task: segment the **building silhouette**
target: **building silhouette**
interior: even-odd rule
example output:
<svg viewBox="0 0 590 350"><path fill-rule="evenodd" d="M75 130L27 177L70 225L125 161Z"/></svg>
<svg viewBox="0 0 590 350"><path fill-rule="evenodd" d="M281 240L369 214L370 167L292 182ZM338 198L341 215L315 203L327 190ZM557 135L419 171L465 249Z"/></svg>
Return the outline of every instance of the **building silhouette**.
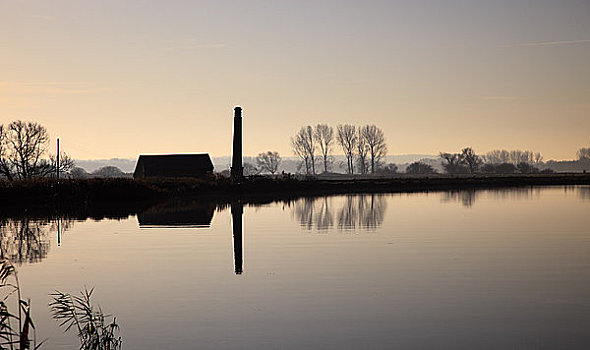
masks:
<svg viewBox="0 0 590 350"><path fill-rule="evenodd" d="M140 155L133 175L134 178L157 177L202 177L212 173L214 166L208 153L201 154L176 154L154 155Z"/></svg>

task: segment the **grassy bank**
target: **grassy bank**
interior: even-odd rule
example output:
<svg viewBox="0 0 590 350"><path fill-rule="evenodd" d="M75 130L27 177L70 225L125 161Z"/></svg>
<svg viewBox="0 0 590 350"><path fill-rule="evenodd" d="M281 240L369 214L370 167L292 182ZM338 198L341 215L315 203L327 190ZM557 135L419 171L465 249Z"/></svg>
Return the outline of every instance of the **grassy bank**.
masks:
<svg viewBox="0 0 590 350"><path fill-rule="evenodd" d="M139 209L146 207L142 203L155 201L177 199L215 199L221 202L228 201L238 197L246 202L263 200L284 199L306 195L316 195L377 192L383 193L451 190L506 187L559 185L590 185L590 174L576 173L578 174L558 174L494 176L444 176L414 177L404 176L389 178L373 178L349 177L337 179L278 177L257 177L246 179L240 183L235 183L224 177L213 177L206 179L153 179L139 180L122 178L104 179L64 180L43 179L24 181L0 181L0 205L3 215L10 211L34 210L34 208L60 208L60 211L75 211L85 207L112 208L116 214L118 206L127 208L135 202Z"/></svg>

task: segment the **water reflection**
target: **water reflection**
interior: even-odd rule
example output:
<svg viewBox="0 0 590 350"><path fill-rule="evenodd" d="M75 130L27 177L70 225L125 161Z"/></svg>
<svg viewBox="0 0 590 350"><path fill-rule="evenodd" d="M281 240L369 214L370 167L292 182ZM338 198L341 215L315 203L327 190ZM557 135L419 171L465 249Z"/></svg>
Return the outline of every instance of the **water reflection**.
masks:
<svg viewBox="0 0 590 350"><path fill-rule="evenodd" d="M216 204L212 202L168 202L170 203L159 204L137 214L137 216L140 227L190 227L205 228L210 226L216 208Z"/></svg>
<svg viewBox="0 0 590 350"><path fill-rule="evenodd" d="M541 195L543 187L517 187L513 188L497 188L481 190L483 189L474 189L456 190L444 192L441 195L441 202L457 202L468 208L472 207L475 203L478 200L482 197L486 197L496 201L517 200L527 200L538 199Z"/></svg>
<svg viewBox="0 0 590 350"><path fill-rule="evenodd" d="M590 201L590 186L585 186L587 187L579 186L581 187L577 187L578 194L581 200Z"/></svg>
<svg viewBox="0 0 590 350"><path fill-rule="evenodd" d="M61 241L61 233L69 229L72 225L72 220L59 218L45 219L34 219L24 217L20 218L0 218L0 258L5 259L19 265L25 263L36 263L42 261L48 255L50 244L50 233L57 232L58 240L59 244Z"/></svg>
<svg viewBox="0 0 590 350"><path fill-rule="evenodd" d="M372 230L382 225L387 205L384 194L352 194L343 196L329 197L307 197L296 200L293 204L292 214L302 227L309 230L314 229L320 231L331 229L336 224L338 229L345 230L352 230L359 229Z"/></svg>
<svg viewBox="0 0 590 350"><path fill-rule="evenodd" d="M243 274L243 245L242 226L243 204L241 201L235 201L231 203L231 208L233 239L234 261L234 268L235 274Z"/></svg>

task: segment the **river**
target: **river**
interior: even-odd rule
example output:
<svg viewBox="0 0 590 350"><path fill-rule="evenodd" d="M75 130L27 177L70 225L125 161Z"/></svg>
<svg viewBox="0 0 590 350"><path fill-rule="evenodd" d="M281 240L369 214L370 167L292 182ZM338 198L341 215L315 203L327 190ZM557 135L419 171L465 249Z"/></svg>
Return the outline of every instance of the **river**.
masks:
<svg viewBox="0 0 590 350"><path fill-rule="evenodd" d="M124 349L489 349L521 348L548 349L590 348L590 186L575 186L400 194L362 194L306 198L255 205L236 201L230 205L194 202L186 205L160 205L137 215L112 219L1 217L1 253L12 262L18 274L22 299L29 299L38 341L47 339L40 349L77 349L81 346L75 330L65 332L50 312L51 293L57 290L79 296L81 290L94 288L91 300L107 314L116 316Z"/></svg>

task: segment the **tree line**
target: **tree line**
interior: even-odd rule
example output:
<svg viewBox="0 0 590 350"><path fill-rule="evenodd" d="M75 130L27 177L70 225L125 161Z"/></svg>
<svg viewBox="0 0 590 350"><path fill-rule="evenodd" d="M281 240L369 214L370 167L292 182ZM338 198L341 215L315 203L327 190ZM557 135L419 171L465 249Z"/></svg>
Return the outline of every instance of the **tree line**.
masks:
<svg viewBox="0 0 590 350"><path fill-rule="evenodd" d="M332 153L336 144L340 146L347 160L346 169L348 174L360 173L358 174L376 173L382 165L382 159L387 155L387 147L383 130L374 125L359 126L348 124L338 124L335 132L333 127L325 124L303 126L292 138L290 142L293 153L301 159L301 167L305 168L306 174L316 174L316 167L318 160L322 168L322 172L326 173L330 171L333 165Z"/></svg>
<svg viewBox="0 0 590 350"><path fill-rule="evenodd" d="M37 177L45 177L54 175L58 172L65 173L69 171L73 168L74 164L73 160L64 152L60 152L59 157L59 166L57 156L49 153L47 158L47 149L49 145L49 135L45 127L37 123L18 120L12 122L7 125L0 125L0 176L9 180L20 179L29 179Z"/></svg>

